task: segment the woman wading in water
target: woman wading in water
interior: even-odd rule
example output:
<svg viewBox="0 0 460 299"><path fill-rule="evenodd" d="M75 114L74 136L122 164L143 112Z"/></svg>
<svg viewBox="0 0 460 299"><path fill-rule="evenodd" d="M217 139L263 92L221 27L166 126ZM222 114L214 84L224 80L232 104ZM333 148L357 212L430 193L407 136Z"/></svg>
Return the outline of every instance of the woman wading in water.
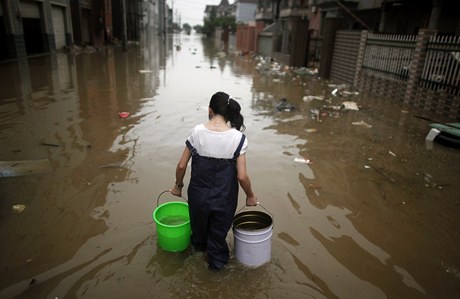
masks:
<svg viewBox="0 0 460 299"><path fill-rule="evenodd" d="M239 185L243 189L246 195L246 206L257 206L257 199L251 187L251 182L246 169L246 154L248 142L242 131L244 131L243 117L240 113L241 108L239 104L227 94L223 92L217 92L211 98L209 106L209 122L195 126L186 140L186 145L176 168L176 180L171 192L178 196L182 196L183 179L186 172L188 161L192 158L190 182L188 186L188 200L192 233L191 242L195 250L208 252L208 268L216 270L222 269L229 261L229 250L226 241L227 234L232 224L238 201Z"/></svg>

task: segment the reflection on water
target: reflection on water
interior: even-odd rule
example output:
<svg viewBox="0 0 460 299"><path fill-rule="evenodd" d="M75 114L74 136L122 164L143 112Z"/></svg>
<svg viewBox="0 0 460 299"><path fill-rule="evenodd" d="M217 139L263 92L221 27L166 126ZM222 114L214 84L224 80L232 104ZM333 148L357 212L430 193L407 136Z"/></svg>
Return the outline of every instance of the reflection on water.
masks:
<svg viewBox="0 0 460 299"><path fill-rule="evenodd" d="M459 219L459 152L436 144L428 151L423 141L429 130L426 123L413 117L411 108L366 94L334 96L329 82L285 72L256 71L254 57L240 57L197 36L174 35L164 39L153 35L144 35L138 44L131 44L127 53L113 46L100 52L75 56L63 53L0 65L0 161L23 161L49 159L52 173L0 178L0 235L5 245L0 254L0 297L132 297L153 298L232 297L236 294L243 298L393 298L454 297L459 295L460 264L457 253ZM157 247L155 223L152 218L157 196L173 184L175 166L184 146L184 141L193 125L206 121L209 97L218 90L226 91L241 103L249 140L248 169L258 198L274 219L271 261L256 269L246 268L233 258L227 268L218 273L207 271L204 255L189 249L181 253L168 253ZM345 100L358 102L360 111L333 110ZM294 111L277 111L276 106L283 97L295 106ZM14 213L11 208L15 203L27 206L22 213ZM233 235L230 231L227 241L233 249ZM118 112L128 112L130 117L120 118ZM240 194L240 208L244 201L244 194Z"/></svg>

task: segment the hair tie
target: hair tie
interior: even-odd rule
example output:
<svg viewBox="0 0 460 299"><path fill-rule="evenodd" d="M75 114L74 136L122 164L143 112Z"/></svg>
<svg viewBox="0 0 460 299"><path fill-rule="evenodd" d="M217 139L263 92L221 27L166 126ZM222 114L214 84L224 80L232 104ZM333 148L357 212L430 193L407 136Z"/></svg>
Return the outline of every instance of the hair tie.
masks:
<svg viewBox="0 0 460 299"><path fill-rule="evenodd" d="M229 96L227 100L227 107L229 105L230 101L232 98L229 94Z"/></svg>

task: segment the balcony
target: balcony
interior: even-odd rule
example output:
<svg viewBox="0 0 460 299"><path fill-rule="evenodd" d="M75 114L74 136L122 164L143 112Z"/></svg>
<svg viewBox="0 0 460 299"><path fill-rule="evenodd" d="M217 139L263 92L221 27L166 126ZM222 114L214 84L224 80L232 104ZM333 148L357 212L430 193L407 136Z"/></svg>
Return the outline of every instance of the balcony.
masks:
<svg viewBox="0 0 460 299"><path fill-rule="evenodd" d="M280 10L280 17L282 18L297 17L295 18L299 17L301 18L308 17L308 8L285 8Z"/></svg>

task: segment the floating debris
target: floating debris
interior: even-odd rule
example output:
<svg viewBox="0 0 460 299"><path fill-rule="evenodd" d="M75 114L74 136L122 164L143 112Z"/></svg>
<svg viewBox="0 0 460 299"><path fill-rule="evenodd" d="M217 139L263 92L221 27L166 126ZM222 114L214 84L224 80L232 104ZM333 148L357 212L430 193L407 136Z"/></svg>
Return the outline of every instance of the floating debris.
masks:
<svg viewBox="0 0 460 299"><path fill-rule="evenodd" d="M319 196L320 194L319 190L322 188L320 185L314 184L309 184L308 187L311 191L312 189L316 195Z"/></svg>
<svg viewBox="0 0 460 299"><path fill-rule="evenodd" d="M346 110L350 110L359 111L359 108L356 102L350 101L344 101L341 106L342 108L342 109Z"/></svg>
<svg viewBox="0 0 460 299"><path fill-rule="evenodd" d="M361 126L365 127L366 128L372 128L372 125L369 124L363 121L360 121L356 122L352 122L352 125Z"/></svg>
<svg viewBox="0 0 460 299"><path fill-rule="evenodd" d="M342 109L342 106L340 105L332 105L328 106L323 106L323 108L321 109L326 110L332 110L337 111Z"/></svg>
<svg viewBox="0 0 460 299"><path fill-rule="evenodd" d="M315 117L319 116L320 112L318 109L310 109L310 113L311 113L313 117Z"/></svg>
<svg viewBox="0 0 460 299"><path fill-rule="evenodd" d="M298 75L317 75L318 73L318 69L316 68L311 69L303 67L295 69L294 68L292 72Z"/></svg>
<svg viewBox="0 0 460 299"><path fill-rule="evenodd" d="M308 164L312 164L313 162L309 159L300 158L296 157L295 159L294 157L294 161L300 163Z"/></svg>
<svg viewBox="0 0 460 299"><path fill-rule="evenodd" d="M13 211L18 214L21 213L25 210L26 206L22 204L16 204L18 205L13 205L12 208Z"/></svg>
<svg viewBox="0 0 460 299"><path fill-rule="evenodd" d="M276 110L279 111L293 111L297 108L292 104L290 103L284 98L282 98L278 104L276 106Z"/></svg>
<svg viewBox="0 0 460 299"><path fill-rule="evenodd" d="M359 92L355 91L342 91L342 94L349 96L359 95Z"/></svg>
<svg viewBox="0 0 460 299"><path fill-rule="evenodd" d="M308 101L317 100L324 100L324 96L317 96L307 95L309 96L305 96L303 97L303 101L308 102Z"/></svg>
<svg viewBox="0 0 460 299"><path fill-rule="evenodd" d="M295 115L295 116L285 119L280 120L280 122L285 123L295 121L303 120L305 118L301 115Z"/></svg>
<svg viewBox="0 0 460 299"><path fill-rule="evenodd" d="M120 118L126 118L130 116L130 113L128 112L119 112L118 114Z"/></svg>

